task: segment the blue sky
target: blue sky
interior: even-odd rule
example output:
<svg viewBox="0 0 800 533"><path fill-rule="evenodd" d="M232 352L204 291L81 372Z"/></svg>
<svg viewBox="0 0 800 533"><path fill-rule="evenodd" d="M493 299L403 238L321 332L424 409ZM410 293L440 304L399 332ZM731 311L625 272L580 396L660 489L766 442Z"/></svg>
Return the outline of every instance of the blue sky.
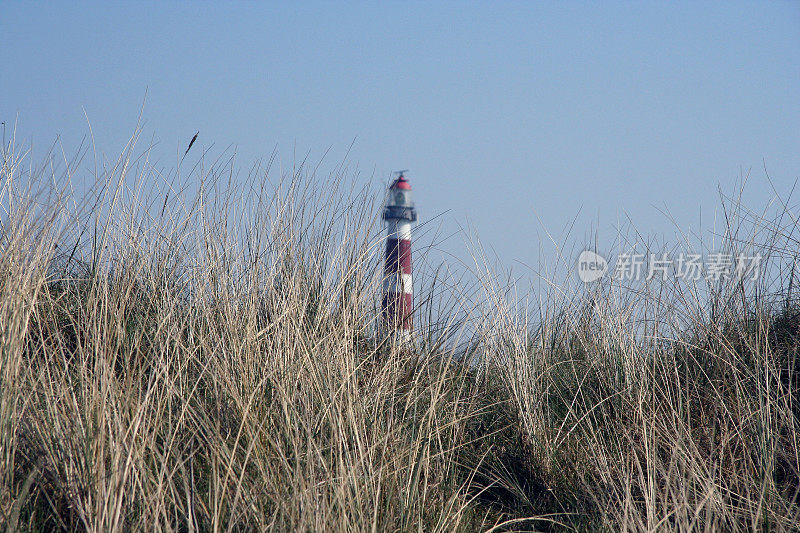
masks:
<svg viewBox="0 0 800 533"><path fill-rule="evenodd" d="M385 181L392 169L409 168L421 214L428 220L440 214L443 234L468 224L507 266L538 263L545 229L559 238L574 219L573 237L579 241L597 230L602 244L613 238L617 224L629 217L641 233L671 238L675 230L665 211L685 230L708 226L718 202L718 187L731 194L741 176L750 173L744 203L760 208L772 195L763 164L780 192L787 193L800 174L800 2L525 2L251 3L52 3L4 2L0 7L0 118L8 124L18 120L18 135L42 152L59 134L68 153L88 131L84 110L89 117L99 150L117 154L134 128L146 89L144 139L156 138L163 163L169 166L197 129L201 148L235 146L242 166L276 152L284 167L305 156L317 163L325 173L346 158L358 181ZM460 237L442 245L460 255Z"/></svg>

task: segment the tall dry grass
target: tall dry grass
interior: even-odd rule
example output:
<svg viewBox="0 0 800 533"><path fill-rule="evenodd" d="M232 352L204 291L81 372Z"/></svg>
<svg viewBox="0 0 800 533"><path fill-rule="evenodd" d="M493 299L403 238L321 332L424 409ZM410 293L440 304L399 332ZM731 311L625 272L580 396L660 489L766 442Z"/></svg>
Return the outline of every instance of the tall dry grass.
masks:
<svg viewBox="0 0 800 533"><path fill-rule="evenodd" d="M321 190L313 173L301 167L280 174L269 164L238 176L232 158L166 172L134 149L136 136L117 160L32 163L30 153L4 146L0 199L3 208L0 241L0 518L8 529L126 530L505 530L793 530L798 522L797 378L798 310L793 270L780 271L797 256L796 221L788 204L781 218L754 217L733 203L724 245L769 251L771 282L697 287L656 280L634 287L608 283L589 288L553 284L534 307L521 305L490 271L479 275L483 290L472 294L451 280L430 276L421 301L418 346L403 350L382 340L377 302L382 248L375 193L350 186ZM749 225L753 230L747 239L736 230ZM92 186L74 193L87 176Z"/></svg>

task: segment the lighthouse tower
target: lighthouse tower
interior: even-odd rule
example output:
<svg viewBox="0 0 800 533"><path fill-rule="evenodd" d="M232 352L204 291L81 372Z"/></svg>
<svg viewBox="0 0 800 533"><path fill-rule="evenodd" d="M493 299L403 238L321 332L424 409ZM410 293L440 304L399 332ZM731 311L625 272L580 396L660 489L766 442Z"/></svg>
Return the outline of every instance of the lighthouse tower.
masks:
<svg viewBox="0 0 800 533"><path fill-rule="evenodd" d="M413 303L411 249L411 224L417 220L417 213L412 200L411 186L404 176L404 171L399 171L396 178L390 185L382 219L386 222L387 235L385 259L385 276L383 298L383 308L386 331L400 344L408 344L412 341L413 321L412 317Z"/></svg>

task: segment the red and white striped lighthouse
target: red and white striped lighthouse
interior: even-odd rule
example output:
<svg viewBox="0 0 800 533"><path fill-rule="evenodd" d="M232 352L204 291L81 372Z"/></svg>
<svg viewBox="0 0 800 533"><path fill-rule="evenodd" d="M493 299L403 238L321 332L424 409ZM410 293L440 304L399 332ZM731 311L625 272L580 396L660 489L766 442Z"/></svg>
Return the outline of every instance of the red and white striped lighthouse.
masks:
<svg viewBox="0 0 800 533"><path fill-rule="evenodd" d="M407 343L411 341L413 328L413 299L411 249L411 223L417 221L417 213L413 203L411 187L404 175L404 171L400 171L390 187L383 214L383 219L386 223L387 235L385 261L385 275L383 299L383 308L386 330L400 343Z"/></svg>

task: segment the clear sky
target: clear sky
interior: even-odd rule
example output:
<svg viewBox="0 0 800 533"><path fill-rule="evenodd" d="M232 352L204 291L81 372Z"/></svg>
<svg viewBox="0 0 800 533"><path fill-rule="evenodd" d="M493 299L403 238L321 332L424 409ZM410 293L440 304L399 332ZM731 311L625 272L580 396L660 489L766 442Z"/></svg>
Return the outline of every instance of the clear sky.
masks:
<svg viewBox="0 0 800 533"><path fill-rule="evenodd" d="M744 202L760 208L771 194L763 166L781 192L787 193L800 174L800 2L324 2L227 3L117 2L44 3L0 2L0 118L9 125L18 119L18 135L42 151L60 134L68 152L88 132L84 109L91 122L98 147L109 154L117 154L132 131L147 89L144 138L155 137L167 165L199 129L199 147L236 147L242 166L275 150L284 166L306 155L316 164L329 149L320 169L332 169L345 157L360 181L385 181L392 170L408 167L422 217L429 219L443 212L444 232L468 223L507 266L538 263L543 229L559 236L578 214L574 235L579 241L597 229L602 240L611 237L619 221L630 216L640 233L670 236L675 232L666 212L685 230L706 226L718 204L718 186L730 193L741 175L750 174ZM460 239L444 244L459 253Z"/></svg>

